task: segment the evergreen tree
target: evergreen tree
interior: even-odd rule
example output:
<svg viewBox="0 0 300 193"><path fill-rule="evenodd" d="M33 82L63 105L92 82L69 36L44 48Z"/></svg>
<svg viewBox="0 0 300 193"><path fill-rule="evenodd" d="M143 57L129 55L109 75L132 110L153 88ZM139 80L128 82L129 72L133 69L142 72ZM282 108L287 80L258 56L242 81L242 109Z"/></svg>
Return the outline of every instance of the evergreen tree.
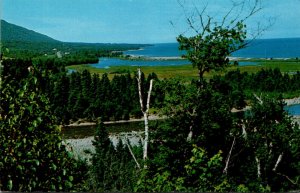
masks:
<svg viewBox="0 0 300 193"><path fill-rule="evenodd" d="M114 148L110 140L107 132L102 121L97 125L96 130L95 136L94 138L93 145L95 148L95 152L92 156L92 169L94 184L93 190L96 191L107 191L112 189L112 174L110 170L113 163L112 162L112 157L114 157Z"/></svg>
<svg viewBox="0 0 300 193"><path fill-rule="evenodd" d="M76 112L74 108L75 104L78 103L79 97L81 93L81 81L80 74L76 72L74 73L72 73L70 79L70 89L68 101L67 107L72 119L76 119L77 117Z"/></svg>
<svg viewBox="0 0 300 193"><path fill-rule="evenodd" d="M54 114L58 117L59 121L67 124L69 122L70 116L67 107L69 95L69 78L64 74L58 79L57 80L54 89L54 95L52 100L52 105L54 110Z"/></svg>
<svg viewBox="0 0 300 193"><path fill-rule="evenodd" d="M96 152L92 156L92 167L93 191L133 191L133 185L136 181L137 174L135 166L135 163L129 154L128 150L126 149L121 140L120 140L115 149L112 143L109 138L108 134L104 126L103 122L99 122L97 126L93 144L95 147Z"/></svg>

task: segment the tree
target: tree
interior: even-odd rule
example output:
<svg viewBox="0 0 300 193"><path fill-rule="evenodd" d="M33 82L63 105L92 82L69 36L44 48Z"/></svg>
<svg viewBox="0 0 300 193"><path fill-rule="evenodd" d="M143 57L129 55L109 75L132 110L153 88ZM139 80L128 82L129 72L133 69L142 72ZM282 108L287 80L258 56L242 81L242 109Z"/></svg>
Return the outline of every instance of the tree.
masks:
<svg viewBox="0 0 300 193"><path fill-rule="evenodd" d="M91 109L89 108L94 101L92 100L91 100L93 92L93 90L91 90L92 82L92 80L90 72L86 70L84 70L81 74L81 91L82 95L80 96L84 102L82 103L81 103L83 110L82 109L83 113L82 114L84 118L91 118L91 116L92 112L90 111Z"/></svg>
<svg viewBox="0 0 300 193"><path fill-rule="evenodd" d="M67 107L68 111L71 115L71 117L73 120L77 118L78 118L76 114L75 104L78 103L79 98L81 94L81 82L80 73L79 73L76 72L71 74L70 79L69 94Z"/></svg>
<svg viewBox="0 0 300 193"><path fill-rule="evenodd" d="M84 165L74 159L71 152L67 151L65 145L63 145L60 129L56 124L56 118L52 114L49 102L47 98L40 90L37 86L38 79L31 75L19 82L19 86L15 87L7 83L1 85L1 89L0 130L0 189L6 191L67 191L76 190L76 184L84 180L86 169Z"/></svg>
<svg viewBox="0 0 300 193"><path fill-rule="evenodd" d="M54 112L56 116L63 124L68 124L70 117L67 107L69 95L69 89L70 91L69 82L69 77L64 74L62 76L58 78L54 87L53 92L52 107L53 105Z"/></svg>
<svg viewBox="0 0 300 193"><path fill-rule="evenodd" d="M94 191L107 191L112 189L112 177L113 173L111 173L110 169L112 168L112 164L115 164L112 162L113 152L114 148L108 136L108 134L106 130L105 129L104 124L102 121L97 125L95 137L94 138L93 145L95 148L95 152L92 157L92 171L95 183L93 184L94 188L93 187Z"/></svg>
<svg viewBox="0 0 300 193"><path fill-rule="evenodd" d="M233 10L237 9L241 6L243 7L245 2L241 5L234 5L230 10L223 18L220 22L216 21L213 17L209 16L205 17L207 5L200 11L196 6L195 8L196 16L187 16L185 12L187 22L190 29L192 29L195 35L188 37L182 34L177 37L177 41L179 42L179 49L187 52L182 56L192 62L193 67L198 67L199 80L202 85L204 73L213 70L220 70L228 66L229 62L228 56L233 52L243 48L247 45L246 38L246 26L243 22L253 15L261 9L259 5L259 0L255 0L248 14L244 18L240 18L240 14L229 21L229 16L232 15ZM179 1L178 1L181 6L184 10L184 5ZM258 34L262 32L259 30ZM241 11L245 10L238 10Z"/></svg>
<svg viewBox="0 0 300 193"><path fill-rule="evenodd" d="M252 166L252 171L248 170L248 174L245 178L253 176L253 182L255 178L263 185L269 185L272 191L287 190L291 188L299 188L299 184L298 180L300 176L299 170L300 156L299 158L300 141L299 143L300 131L298 125L293 124L291 119L288 114L284 109L285 104L280 96L274 99L264 96L262 97L257 97L253 100L253 104L246 117L242 134L243 138L245 151L242 156L253 163L248 165L248 169ZM241 163L236 162L234 167L239 167L240 164L246 163L242 161ZM234 172L237 172L241 167L239 169L235 168ZM245 159L241 158L239 159L243 160Z"/></svg>
<svg viewBox="0 0 300 193"><path fill-rule="evenodd" d="M153 165L152 171L158 168L162 171L166 169L170 171L172 176L182 175L182 171L184 171L184 162L190 158L192 143L207 150L209 157L221 150L225 153L229 151L230 138L229 133L235 126L231 111L230 100L228 96L218 91L213 89L211 85L206 85L206 87L198 92L197 84L192 84L188 85L176 81L169 83L170 90L166 92L166 96L165 100L166 104L165 110L168 114L169 118L165 122L165 124L158 127L153 134L153 138L155 142L155 146L150 147L152 152L156 152L151 157L150 169Z"/></svg>
<svg viewBox="0 0 300 193"><path fill-rule="evenodd" d="M137 76L138 84L139 98L140 102L141 110L144 116L145 133L143 148L143 158L145 162L148 157L148 151L149 135L148 116L148 114L150 106L150 100L153 83L153 79L150 80L149 90L148 91L147 96L146 107L145 104L144 97L142 87L142 80L141 75L141 70L139 67L138 72L138 78ZM147 167L146 162L144 165L145 169Z"/></svg>
<svg viewBox="0 0 300 193"><path fill-rule="evenodd" d="M91 171L92 173L91 180L92 178L91 185L93 191L118 191L133 192L133 184L136 182L137 172L134 161L132 159L127 149L120 140L115 149L109 138L108 134L102 120L97 126L93 144L95 148L95 152L92 156L92 162Z"/></svg>

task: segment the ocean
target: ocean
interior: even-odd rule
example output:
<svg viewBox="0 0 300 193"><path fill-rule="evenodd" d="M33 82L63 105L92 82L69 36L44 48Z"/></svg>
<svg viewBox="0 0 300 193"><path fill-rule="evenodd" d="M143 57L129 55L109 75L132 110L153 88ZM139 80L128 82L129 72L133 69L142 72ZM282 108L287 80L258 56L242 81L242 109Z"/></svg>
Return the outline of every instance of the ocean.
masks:
<svg viewBox="0 0 300 193"><path fill-rule="evenodd" d="M296 57L300 58L300 38L282 38L280 39L260 39L254 40L245 48L241 50L235 52L231 55L232 57L253 58L296 58ZM139 50L132 50L124 52L124 54L130 55L150 57L180 57L184 52L178 50L178 43L163 43L159 44L154 44L150 46L145 47Z"/></svg>
<svg viewBox="0 0 300 193"><path fill-rule="evenodd" d="M159 44L153 44L153 45L144 47L138 50L131 50L123 52L126 55L130 55L146 57L167 57L165 58L173 57L172 60L126 60L115 58L100 58L98 63L89 65L98 68L108 68L112 66L169 66L189 64L191 63L188 60L174 59L174 57L180 57L186 52L178 50L178 43L163 43ZM284 38L282 39L262 39L254 40L245 48L235 52L230 57L253 58L300 58L300 38ZM238 63L240 66L251 65L257 65L257 62L251 62L243 61Z"/></svg>
<svg viewBox="0 0 300 193"><path fill-rule="evenodd" d="M248 47L243 49L236 52L231 55L232 57L253 58L300 58L300 38L286 38L284 39L266 39L254 40ZM112 66L166 66L190 64L190 62L186 60L126 60L115 58L100 58L98 63L89 65L98 68L109 68ZM132 50L124 52L124 54L129 55L148 57L180 57L184 52L178 50L178 43L165 43L161 44L154 44L150 46L145 47L139 50ZM300 115L300 104L286 107L286 110L292 115ZM239 62L239 65L256 65L256 62Z"/></svg>

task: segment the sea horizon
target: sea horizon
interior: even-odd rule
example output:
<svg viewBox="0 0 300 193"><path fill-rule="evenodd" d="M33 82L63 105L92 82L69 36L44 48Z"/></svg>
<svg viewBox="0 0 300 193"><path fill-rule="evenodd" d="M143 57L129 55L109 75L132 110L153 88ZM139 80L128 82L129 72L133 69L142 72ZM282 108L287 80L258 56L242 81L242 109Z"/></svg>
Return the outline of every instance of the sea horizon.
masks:
<svg viewBox="0 0 300 193"><path fill-rule="evenodd" d="M250 40L245 41L251 41L248 46L231 54L230 58L231 57L250 58L300 58L300 37L293 38L266 38ZM172 42L168 43L157 43L149 44L149 46L145 46L138 50L133 50L125 51L124 54L127 55L149 57L180 57L185 52L178 49L179 43L177 42Z"/></svg>

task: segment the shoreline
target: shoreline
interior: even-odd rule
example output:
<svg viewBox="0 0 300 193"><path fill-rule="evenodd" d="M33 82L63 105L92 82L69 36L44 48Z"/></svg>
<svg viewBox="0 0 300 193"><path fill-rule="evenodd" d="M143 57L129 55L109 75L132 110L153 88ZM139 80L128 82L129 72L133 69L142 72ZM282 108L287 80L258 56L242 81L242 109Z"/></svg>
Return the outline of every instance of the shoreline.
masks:
<svg viewBox="0 0 300 193"><path fill-rule="evenodd" d="M296 98L288 99L284 99L284 100L286 104L286 106L288 106L300 104L300 97L294 97Z"/></svg>
<svg viewBox="0 0 300 193"><path fill-rule="evenodd" d="M179 56L152 56L136 55L127 55L127 58L126 55L122 55L124 56L120 58L126 60L147 60L145 61L150 60L148 61L159 60L185 60L185 59Z"/></svg>
<svg viewBox="0 0 300 193"><path fill-rule="evenodd" d="M61 125L62 128L76 127L87 126L95 126L96 124L96 122L88 122L82 121L84 122L77 122L79 121L72 123L68 125ZM141 119L132 118L134 119L125 120L111 121L107 121L103 122L105 126L106 125L113 124L118 124L134 122L140 122L144 121L144 118L139 118ZM155 115L149 115L148 120L161 120L167 118L163 116L163 117Z"/></svg>
<svg viewBox="0 0 300 193"><path fill-rule="evenodd" d="M68 128L86 126L95 126L96 124L96 122L92 122L84 121L82 122L78 121L67 125L61 125L62 128ZM140 122L144 121L144 118L140 118L140 119L133 118L133 119L126 120L110 121L105 121L104 123L105 125L114 124L118 124L134 122ZM286 104L286 106L290 106L300 104L300 97L294 97L296 98L288 99L284 99L284 101ZM165 116L149 115L149 120L159 120L166 119L166 117ZM232 111L233 112L243 111L248 109L251 107L247 106L243 109L239 110L233 108ZM292 115L292 117L299 117L300 119L300 115Z"/></svg>
<svg viewBox="0 0 300 193"><path fill-rule="evenodd" d="M123 55L122 59L129 60L188 60L180 56L153 56L137 55ZM230 57L226 57L231 61L241 61L258 60L263 61L280 60L278 61L282 60L286 61L287 60L294 60L295 58L260 58L246 57L242 57L228 56ZM127 56L127 58L125 57Z"/></svg>

